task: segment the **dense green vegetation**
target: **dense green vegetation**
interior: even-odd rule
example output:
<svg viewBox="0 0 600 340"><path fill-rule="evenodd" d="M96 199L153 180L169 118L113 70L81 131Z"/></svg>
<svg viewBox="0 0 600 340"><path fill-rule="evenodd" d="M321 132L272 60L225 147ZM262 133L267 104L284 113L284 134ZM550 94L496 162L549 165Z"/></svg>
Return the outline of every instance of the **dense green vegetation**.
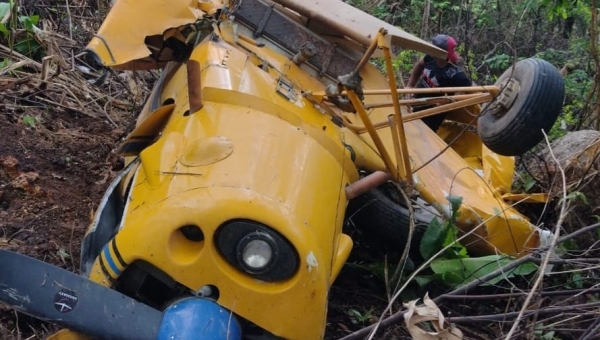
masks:
<svg viewBox="0 0 600 340"><path fill-rule="evenodd" d="M598 93L597 89L600 78L596 75L600 62L597 44L598 35L596 14L591 9L596 7L596 0L525 0L494 1L480 0L349 0L347 2L426 40L438 33L450 34L457 39L463 66L475 82L482 84L493 84L499 75L517 60L534 56L545 59L568 74L565 78L567 93L564 110L551 137L556 138L565 134L567 130L598 127L597 111ZM404 79L419 55L411 51L399 51L395 65Z"/></svg>

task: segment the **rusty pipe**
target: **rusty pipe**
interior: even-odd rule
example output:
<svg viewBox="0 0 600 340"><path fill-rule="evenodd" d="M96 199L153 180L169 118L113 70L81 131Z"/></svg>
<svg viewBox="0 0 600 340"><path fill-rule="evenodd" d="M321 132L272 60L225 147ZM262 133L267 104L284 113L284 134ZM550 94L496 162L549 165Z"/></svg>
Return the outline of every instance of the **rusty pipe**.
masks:
<svg viewBox="0 0 600 340"><path fill-rule="evenodd" d="M392 179L392 176L388 173L381 171L377 171L345 187L345 192L348 200L352 199L361 195L370 190L379 186Z"/></svg>

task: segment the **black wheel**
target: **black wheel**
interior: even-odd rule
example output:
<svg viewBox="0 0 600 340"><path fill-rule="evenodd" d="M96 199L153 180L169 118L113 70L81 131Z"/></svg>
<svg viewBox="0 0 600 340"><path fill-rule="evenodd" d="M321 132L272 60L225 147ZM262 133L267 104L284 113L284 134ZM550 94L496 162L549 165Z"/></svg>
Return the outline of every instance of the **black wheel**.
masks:
<svg viewBox="0 0 600 340"><path fill-rule="evenodd" d="M397 191L393 184L388 183L367 192L349 201L346 213L346 225L354 227L372 243L378 244L379 249L402 253L407 243L411 217L408 209L404 206L405 202L403 198ZM419 258L419 245L423 235L430 222L438 216L431 213L435 210L431 206L426 207L426 203L419 199L417 203L413 205L415 228L411 242L410 254Z"/></svg>
<svg viewBox="0 0 600 340"><path fill-rule="evenodd" d="M535 146L544 138L541 130L548 132L555 122L561 110L563 104L565 93L563 78L556 67L544 60L533 58L529 58L516 63L515 67L509 69L503 73L495 85L503 89L496 99L484 107L483 113L478 120L478 133L484 144L491 150L499 154L507 156L514 156L521 155Z"/></svg>

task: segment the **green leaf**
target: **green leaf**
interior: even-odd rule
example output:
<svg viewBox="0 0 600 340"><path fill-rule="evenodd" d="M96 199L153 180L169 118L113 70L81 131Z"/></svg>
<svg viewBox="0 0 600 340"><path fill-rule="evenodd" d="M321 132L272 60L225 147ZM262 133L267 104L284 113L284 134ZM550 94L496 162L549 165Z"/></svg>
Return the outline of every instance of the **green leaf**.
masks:
<svg viewBox="0 0 600 340"><path fill-rule="evenodd" d="M570 193L569 193L566 198L569 200L571 200L575 201L578 199L582 201L585 205L589 205L589 202L586 197L585 194L579 191L574 191Z"/></svg>
<svg viewBox="0 0 600 340"><path fill-rule="evenodd" d="M30 16L20 16L19 18L19 22L21 22L28 31L33 32L34 32L35 26L39 21L39 16L37 15L34 15Z"/></svg>
<svg viewBox="0 0 600 340"><path fill-rule="evenodd" d="M32 37L28 37L19 41L13 45L14 50L18 52L27 56L32 57L36 55L39 51L41 47L37 41Z"/></svg>
<svg viewBox="0 0 600 340"><path fill-rule="evenodd" d="M513 274L517 276L524 276L529 275L537 271L539 267L535 264L530 262L528 262L521 265L520 265L513 270L512 273Z"/></svg>
<svg viewBox="0 0 600 340"><path fill-rule="evenodd" d="M455 219L457 216L461 205L463 200L463 198L459 196L453 196L451 195L447 197L447 198L451 205L451 209L452 219Z"/></svg>
<svg viewBox="0 0 600 340"><path fill-rule="evenodd" d="M458 229L454 226L451 225L447 227L446 235L442 243L442 247L446 247L452 244L452 245L448 251L444 253L446 258L463 258L468 256L466 248L459 242L455 242L458 236Z"/></svg>
<svg viewBox="0 0 600 340"><path fill-rule="evenodd" d="M579 250L579 245L578 245L576 240L572 239L571 239L562 243L562 246L565 250L570 251L575 250Z"/></svg>
<svg viewBox="0 0 600 340"><path fill-rule="evenodd" d="M465 276L460 273L452 272L453 271L448 271L440 274L436 274L436 278L440 281L452 287L461 285L465 280L464 281L464 277Z"/></svg>
<svg viewBox="0 0 600 340"><path fill-rule="evenodd" d="M435 278L432 276L416 276L414 279L417 284L421 287L425 287Z"/></svg>
<svg viewBox="0 0 600 340"><path fill-rule="evenodd" d="M9 13L11 9L11 5L10 3L0 2L0 20L2 19ZM6 37L8 37L10 33L5 24L1 23L0 24L0 33Z"/></svg>
<svg viewBox="0 0 600 340"><path fill-rule="evenodd" d="M35 128L35 118L29 115L25 115L24 117L23 115L23 120L24 124L25 124L33 128L34 126Z"/></svg>
<svg viewBox="0 0 600 340"><path fill-rule="evenodd" d="M425 232L421 240L420 245L420 253L422 257L426 260L432 257L436 252L440 250L443 242L446 236L446 232L444 228L437 219L433 219L430 223Z"/></svg>
<svg viewBox="0 0 600 340"><path fill-rule="evenodd" d="M579 273L574 273L571 278L575 287L578 289L582 289L583 287L583 278L581 274Z"/></svg>
<svg viewBox="0 0 600 340"><path fill-rule="evenodd" d="M4 18L10 11L11 9L11 4L9 3L4 2L0 2L0 19Z"/></svg>
<svg viewBox="0 0 600 340"><path fill-rule="evenodd" d="M6 37L8 37L10 33L9 31L4 24L0 23L0 33Z"/></svg>
<svg viewBox="0 0 600 340"><path fill-rule="evenodd" d="M452 286L463 285L480 278L514 261L514 259L505 256L497 255L492 255L475 258L446 259L439 259L432 261L431 268L445 284ZM526 263L514 269L484 283L482 285L493 285L503 280L519 275L527 275L537 270L537 265L530 263Z"/></svg>
<svg viewBox="0 0 600 340"><path fill-rule="evenodd" d="M30 20L33 25L37 25L38 24L40 19L39 15L33 15L29 17Z"/></svg>
<svg viewBox="0 0 600 340"><path fill-rule="evenodd" d="M34 26L30 19L27 16L24 21L23 19L23 23L27 31L33 31L33 26Z"/></svg>
<svg viewBox="0 0 600 340"><path fill-rule="evenodd" d="M523 185L525 192L529 192L535 185L537 182L535 179L531 178L527 179Z"/></svg>

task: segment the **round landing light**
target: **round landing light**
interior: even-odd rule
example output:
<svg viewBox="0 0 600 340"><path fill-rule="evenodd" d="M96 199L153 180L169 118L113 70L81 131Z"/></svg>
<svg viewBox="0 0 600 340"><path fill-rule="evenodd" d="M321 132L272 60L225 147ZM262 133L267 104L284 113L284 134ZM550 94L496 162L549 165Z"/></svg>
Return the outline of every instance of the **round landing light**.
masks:
<svg viewBox="0 0 600 340"><path fill-rule="evenodd" d="M244 244L241 255L244 265L254 270L260 270L266 267L270 262L273 254L273 250L270 244L266 241L262 239L254 239Z"/></svg>
<svg viewBox="0 0 600 340"><path fill-rule="evenodd" d="M300 261L295 247L282 235L274 229L255 221L242 219L228 221L220 226L215 233L215 241L218 251L231 266L259 280L270 282L289 280L298 270Z"/></svg>

